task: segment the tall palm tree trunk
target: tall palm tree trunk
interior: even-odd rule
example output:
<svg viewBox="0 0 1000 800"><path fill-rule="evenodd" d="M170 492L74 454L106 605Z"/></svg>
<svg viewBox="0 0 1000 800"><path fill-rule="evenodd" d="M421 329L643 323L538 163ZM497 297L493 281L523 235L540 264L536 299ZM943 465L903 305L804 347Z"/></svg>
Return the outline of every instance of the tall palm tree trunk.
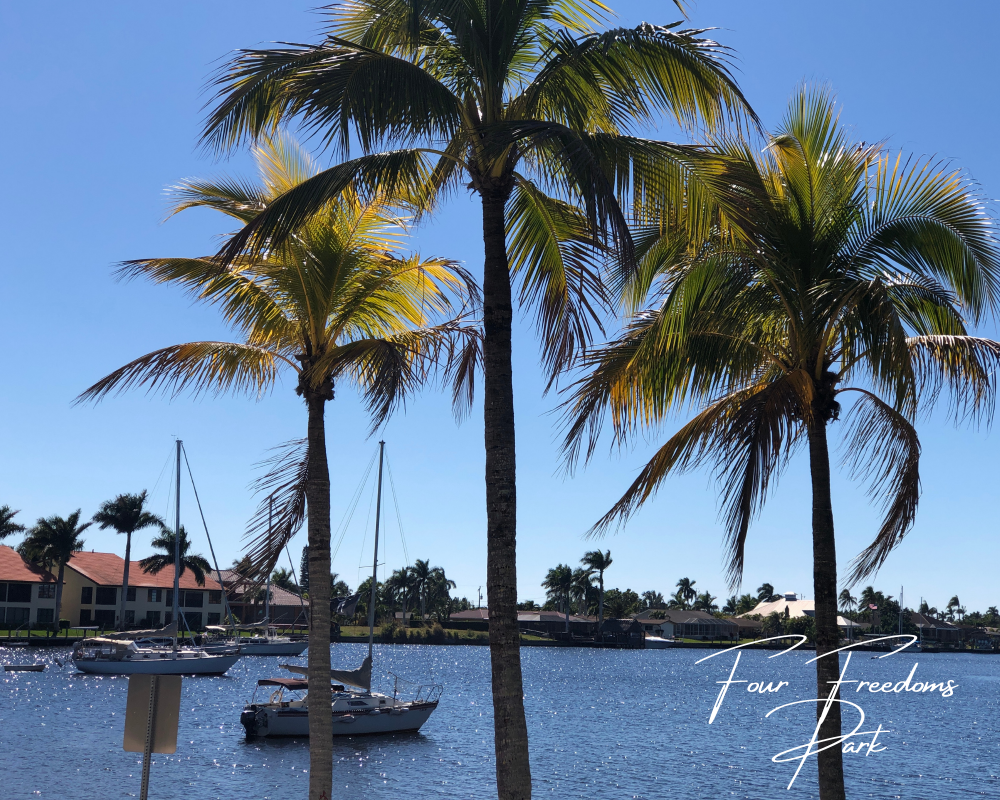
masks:
<svg viewBox="0 0 1000 800"><path fill-rule="evenodd" d="M65 564L60 562L58 572L57 581L55 603L55 617L56 627L58 625L61 614L61 608L63 589ZM30 630L30 622L29 624L29 632Z"/></svg>
<svg viewBox="0 0 1000 800"><path fill-rule="evenodd" d="M326 399L309 392L306 399L308 410L308 476L306 488L309 575L313 578L310 585L310 619L308 661L309 690L307 700L309 717L310 753L309 800L330 800L332 789L332 733L330 673L331 665L330 642L330 609L331 589L329 577L331 572L330 535L330 484L325 437L324 411Z"/></svg>
<svg viewBox="0 0 1000 800"><path fill-rule="evenodd" d="M814 419L808 426L813 503L812 513L816 647L816 656L837 649L839 642L839 631L837 625L837 572L834 525L831 496L830 462L825 421ZM820 800L845 800L844 776L842 750L839 744L818 753L819 790ZM817 698L823 699L829 696L831 686L839 677L839 655L816 660L817 678ZM842 735L840 703L832 703L820 729L819 739L825 739ZM820 702L817 706L818 719L824 708Z"/></svg>
<svg viewBox="0 0 1000 800"><path fill-rule="evenodd" d="M512 380L512 307L510 278L505 239L505 203L509 190L483 193L483 231L485 250L483 295L484 345L484 405L488 542L487 583L497 786L498 800L527 800L532 796L526 723L524 712L519 633L517 621L516 566L516 484L514 406Z"/></svg>
<svg viewBox="0 0 1000 800"><path fill-rule="evenodd" d="M125 623L125 614L130 562L131 532L127 532L126 548L124 562L122 594L119 606L118 627L119 630L124 629Z"/></svg>

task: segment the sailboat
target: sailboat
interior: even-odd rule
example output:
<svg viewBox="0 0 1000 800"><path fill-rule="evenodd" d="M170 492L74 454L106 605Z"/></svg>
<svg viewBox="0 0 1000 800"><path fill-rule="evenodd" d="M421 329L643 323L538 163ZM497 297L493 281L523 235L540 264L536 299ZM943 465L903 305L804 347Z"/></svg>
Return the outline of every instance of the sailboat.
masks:
<svg viewBox="0 0 1000 800"><path fill-rule="evenodd" d="M369 633L368 654L357 670L331 670L330 677L332 688L331 722L335 736L349 736L418 731L437 707L444 688L440 684L424 685L412 684L394 675L394 687L391 695L371 691L378 550L385 441L380 441L379 464L371 593L368 612ZM240 720L248 736L280 737L284 736L305 737L309 735L309 715L306 696L308 689L308 668L284 663L283 668L295 674L295 678L280 677L259 680L253 696L242 712ZM265 701L256 702L256 692L265 687L272 690Z"/></svg>
<svg viewBox="0 0 1000 800"><path fill-rule="evenodd" d="M152 631L130 631L83 639L74 646L72 658L77 669L84 673L121 675L142 674L171 675L208 674L223 674L241 658L238 651L210 653L201 648L178 647L177 640L179 614L181 449L183 443L178 439L176 443L176 504L173 606L171 624L164 628ZM172 639L172 647L143 646L143 640Z"/></svg>

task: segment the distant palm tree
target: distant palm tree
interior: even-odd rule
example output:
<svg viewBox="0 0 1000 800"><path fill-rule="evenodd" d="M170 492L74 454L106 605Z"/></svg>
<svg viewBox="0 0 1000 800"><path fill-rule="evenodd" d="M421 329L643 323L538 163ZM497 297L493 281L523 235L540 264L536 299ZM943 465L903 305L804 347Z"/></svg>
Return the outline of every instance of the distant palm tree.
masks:
<svg viewBox="0 0 1000 800"><path fill-rule="evenodd" d="M693 607L693 609L711 613L719 609L716 603L715 604L716 597L711 595L709 591L704 592L696 595Z"/></svg>
<svg viewBox="0 0 1000 800"><path fill-rule="evenodd" d="M451 600L449 592L457 587L456 582L447 578L443 567L436 567L432 569L426 593L428 607L438 616L439 622L445 622L447 618L448 608Z"/></svg>
<svg viewBox="0 0 1000 800"><path fill-rule="evenodd" d="M9 505L0 506L0 540L14 534L25 532L25 526L13 521L14 516L21 512L20 511L11 509Z"/></svg>
<svg viewBox="0 0 1000 800"><path fill-rule="evenodd" d="M586 552L580 562L587 568L596 572L598 576L598 631L600 632L603 626L604 616L604 603L605 593L604 574L613 562L610 551L595 550Z"/></svg>
<svg viewBox="0 0 1000 800"><path fill-rule="evenodd" d="M146 510L147 493L145 489L140 494L122 494L113 499L103 503L93 517L93 521L102 529L112 528L119 534L126 534L123 579L117 625L118 630L124 626L126 600L130 567L131 537L136 531L152 527L162 527L164 523L160 517Z"/></svg>
<svg viewBox="0 0 1000 800"><path fill-rule="evenodd" d="M742 614L750 612L755 608L760 601L758 598L749 593L745 593L739 597L737 608L737 613Z"/></svg>
<svg viewBox="0 0 1000 800"><path fill-rule="evenodd" d="M572 576L573 590L573 594L577 604L577 613L584 616L588 614L588 600L592 593L594 588L593 583L593 571L589 569L578 568L573 570Z"/></svg>
<svg viewBox="0 0 1000 800"><path fill-rule="evenodd" d="M549 570L542 584L548 597L561 605L565 612L565 629L568 634L570 629L569 622L570 597L573 590L573 573L570 567L564 564L560 564Z"/></svg>
<svg viewBox="0 0 1000 800"><path fill-rule="evenodd" d="M851 611L857 607L858 600L850 594L849 589L845 588L840 594L838 599L839 601L841 611L846 613Z"/></svg>
<svg viewBox="0 0 1000 800"><path fill-rule="evenodd" d="M415 580L411 571L407 568L403 567L392 572L385 582L386 589L402 606L404 626L406 622L409 602L414 593L415 587Z"/></svg>
<svg viewBox="0 0 1000 800"><path fill-rule="evenodd" d="M650 609L659 609L667 607L663 596L660 592L651 590L642 593L642 598L645 608Z"/></svg>
<svg viewBox="0 0 1000 800"><path fill-rule="evenodd" d="M728 614L733 615L737 613L737 609L739 605L739 598L735 595L728 598L722 608L722 612Z"/></svg>
<svg viewBox="0 0 1000 800"><path fill-rule="evenodd" d="M699 593L693 588L696 583L685 576L679 580L676 585L678 590L678 594L683 600L685 607L693 602Z"/></svg>
<svg viewBox="0 0 1000 800"><path fill-rule="evenodd" d="M299 586L295 581L292 573L290 569L283 568L279 568L272 573L271 578L271 584L295 593L299 593Z"/></svg>
<svg viewBox="0 0 1000 800"><path fill-rule="evenodd" d="M411 576L413 581L413 585L419 599L422 620L426 615L427 596L433 571L428 560L417 559L409 570Z"/></svg>
<svg viewBox="0 0 1000 800"><path fill-rule="evenodd" d="M174 566L175 540L175 532L166 527L162 527L159 535L150 542L152 546L163 551L144 558L138 562L144 573L151 574L157 574L165 568ZM203 556L196 554L188 554L191 544L183 524L180 528L180 536L178 581L186 571L190 570L199 586L205 586L205 574L211 572L211 568L208 562Z"/></svg>
<svg viewBox="0 0 1000 800"><path fill-rule="evenodd" d="M952 623L955 620L957 611L961 605L960 601L957 595L954 595L948 602L946 607L947 615L947 620Z"/></svg>
<svg viewBox="0 0 1000 800"><path fill-rule="evenodd" d="M687 609L687 601L682 589L678 588L671 597L671 599L668 604L668 608L675 609Z"/></svg>
<svg viewBox="0 0 1000 800"><path fill-rule="evenodd" d="M773 584L764 583L759 587L757 589L757 597L760 602L769 602L775 597Z"/></svg>
<svg viewBox="0 0 1000 800"><path fill-rule="evenodd" d="M80 509L65 518L54 516L39 519L18 548L18 552L25 558L51 566L58 566L55 605L55 621L57 626L60 619L65 566L74 552L84 549L84 542L80 536L92 523L88 522L80 524Z"/></svg>

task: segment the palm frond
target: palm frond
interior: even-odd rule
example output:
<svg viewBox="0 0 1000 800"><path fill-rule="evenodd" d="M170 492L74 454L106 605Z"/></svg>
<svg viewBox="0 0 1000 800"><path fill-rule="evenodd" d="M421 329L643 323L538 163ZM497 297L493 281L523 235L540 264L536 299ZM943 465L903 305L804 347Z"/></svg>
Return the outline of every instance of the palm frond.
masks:
<svg viewBox="0 0 1000 800"><path fill-rule="evenodd" d="M250 568L243 575L256 585L264 581L272 572L283 549L303 525L307 511L306 490L308 479L308 447L306 439L298 439L272 448L273 455L254 466L268 470L252 483L252 493L264 495L246 528L244 539L247 543L246 556Z"/></svg>
<svg viewBox="0 0 1000 800"><path fill-rule="evenodd" d="M993 340L970 336L912 336L906 342L911 356L922 405L933 406L943 391L948 393L956 420L970 416L976 419L983 417L990 421L995 410L997 386L997 372L1000 367L1000 343Z"/></svg>
<svg viewBox="0 0 1000 800"><path fill-rule="evenodd" d="M862 396L850 410L845 461L853 475L869 483L869 496L882 499L886 516L874 541L852 563L847 585L852 585L869 577L876 572L907 533L914 521L920 493L919 467L920 445L915 429L904 416L870 392L851 388L842 391L858 391Z"/></svg>
<svg viewBox="0 0 1000 800"><path fill-rule="evenodd" d="M259 398L269 390L277 379L280 357L267 349L244 344L208 341L190 343L163 348L134 360L100 380L79 395L75 402L99 401L107 395L146 385L148 392L160 392L175 397L189 390L196 396L206 392L215 395L230 391L252 394Z"/></svg>

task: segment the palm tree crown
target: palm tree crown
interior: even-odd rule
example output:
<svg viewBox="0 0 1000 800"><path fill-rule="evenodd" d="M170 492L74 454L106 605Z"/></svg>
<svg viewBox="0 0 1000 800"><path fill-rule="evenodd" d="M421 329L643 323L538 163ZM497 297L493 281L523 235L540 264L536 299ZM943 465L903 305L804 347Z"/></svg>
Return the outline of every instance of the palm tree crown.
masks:
<svg viewBox="0 0 1000 800"><path fill-rule="evenodd" d="M0 506L0 540L14 534L25 532L25 526L14 521L14 517L21 511L12 509L9 505Z"/></svg>
<svg viewBox="0 0 1000 800"><path fill-rule="evenodd" d="M17 549L23 557L49 566L58 566L55 605L55 618L57 622L60 618L65 566L74 552L84 549L84 542L80 535L93 523L89 522L80 524L81 511L79 509L67 517L51 516L47 518L40 518L30 530L26 538Z"/></svg>
<svg viewBox="0 0 1000 800"><path fill-rule="evenodd" d="M150 542L152 546L164 552L156 553L138 561L144 573L157 574L165 568L174 565L175 540L175 532L163 526L159 535ZM199 586L205 585L205 575L212 572L210 564L203 556L196 554L188 554L191 544L183 524L180 528L179 554L180 558L179 577L183 575L185 571L190 570Z"/></svg>

